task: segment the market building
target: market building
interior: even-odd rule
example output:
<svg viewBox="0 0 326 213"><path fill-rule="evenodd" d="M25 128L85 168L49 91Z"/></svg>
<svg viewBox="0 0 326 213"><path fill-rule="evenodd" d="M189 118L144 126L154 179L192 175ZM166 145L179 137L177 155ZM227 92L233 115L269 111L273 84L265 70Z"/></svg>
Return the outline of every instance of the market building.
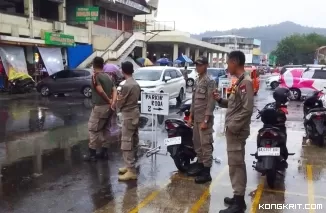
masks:
<svg viewBox="0 0 326 213"><path fill-rule="evenodd" d="M248 38L240 36L234 35L221 35L223 36L203 37L202 39L203 41L217 45L228 48L232 50L239 50L246 54L246 63L251 64L257 64L257 65L261 63L261 41L257 39L253 38ZM221 60L220 56L219 55L217 60Z"/></svg>
<svg viewBox="0 0 326 213"><path fill-rule="evenodd" d="M197 56L201 54L220 53L228 53L229 49L191 38L189 34L175 30L175 26L167 27L168 23L154 21L158 8L158 0L147 1L143 0L68 0L2 0L0 4L0 58L7 73L10 66L21 72L27 72L36 79L41 79L44 73L40 70L46 70L47 75L65 68L90 67L94 56L101 56L109 63L119 63L131 54L146 58L149 54L165 55L159 51L162 50L174 60L181 54ZM26 58L26 63L15 63L18 54L20 58ZM139 26L146 26L142 31ZM140 17L153 17L143 19ZM140 24L136 24L137 19Z"/></svg>

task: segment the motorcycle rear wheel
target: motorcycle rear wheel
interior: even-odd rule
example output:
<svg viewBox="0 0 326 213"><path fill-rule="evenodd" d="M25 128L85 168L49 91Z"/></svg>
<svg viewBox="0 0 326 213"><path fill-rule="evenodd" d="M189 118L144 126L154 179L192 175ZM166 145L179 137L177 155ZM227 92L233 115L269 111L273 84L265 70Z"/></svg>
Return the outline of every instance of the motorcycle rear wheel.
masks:
<svg viewBox="0 0 326 213"><path fill-rule="evenodd" d="M268 186L272 189L275 187L276 175L276 170L274 169L270 169L272 170L267 171L266 176Z"/></svg>
<svg viewBox="0 0 326 213"><path fill-rule="evenodd" d="M180 154L177 154L173 159L176 166L179 171L184 173L185 171L186 173L189 168L190 162L190 158L188 158L184 156L180 156Z"/></svg>

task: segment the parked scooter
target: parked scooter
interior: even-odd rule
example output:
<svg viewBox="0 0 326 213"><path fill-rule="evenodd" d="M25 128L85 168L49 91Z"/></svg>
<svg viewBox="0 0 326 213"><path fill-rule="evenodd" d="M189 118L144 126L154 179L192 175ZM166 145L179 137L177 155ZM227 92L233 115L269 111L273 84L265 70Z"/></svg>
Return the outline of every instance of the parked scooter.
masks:
<svg viewBox="0 0 326 213"><path fill-rule="evenodd" d="M28 76L24 77L26 76L15 79L9 80L9 87L8 89L10 94L23 93L28 93L32 92L35 87L35 82L32 78L32 77Z"/></svg>
<svg viewBox="0 0 326 213"><path fill-rule="evenodd" d="M192 165L196 165L191 163L196 157L196 153L194 149L193 138L193 129L186 124L189 119L190 113L190 108L192 103L192 99L188 99L180 106L180 110L176 114L184 115L184 119L167 119L165 122L165 128L168 134L168 142L166 142L167 150L170 154L173 159L178 170L182 172L186 172L190 169ZM215 163L220 163L221 159L217 158L213 158Z"/></svg>
<svg viewBox="0 0 326 213"><path fill-rule="evenodd" d="M322 90L320 91L315 91L311 96L307 97L303 104L304 121L304 125L306 134L306 139L317 145L321 147L324 145L325 130L326 123L325 125L326 119L326 108L324 108L323 103L323 102L320 98L322 95Z"/></svg>
<svg viewBox="0 0 326 213"><path fill-rule="evenodd" d="M178 170L182 172L186 172L189 168L191 164L190 163L194 160L196 156L196 152L194 151L194 147L192 138L193 136L193 132L192 128L187 125L187 120L189 119L190 113L191 100L187 100L180 108L177 114L184 114L184 120L178 119L167 119L165 122L165 128L168 134L169 141L167 145L167 150L170 154Z"/></svg>
<svg viewBox="0 0 326 213"><path fill-rule="evenodd" d="M284 88L277 88L274 92L273 97L275 100L275 102L267 104L262 110L258 110L258 114L256 119L261 119L264 125L258 132L257 141L257 152L250 155L255 156L258 162L254 162L253 168L264 175L266 175L267 181L270 188L273 188L275 183L277 173L283 175L280 171L286 169L287 165L286 161L289 155L294 155L294 153L288 153L286 145L287 135L285 126L287 110L288 94L289 90Z"/></svg>

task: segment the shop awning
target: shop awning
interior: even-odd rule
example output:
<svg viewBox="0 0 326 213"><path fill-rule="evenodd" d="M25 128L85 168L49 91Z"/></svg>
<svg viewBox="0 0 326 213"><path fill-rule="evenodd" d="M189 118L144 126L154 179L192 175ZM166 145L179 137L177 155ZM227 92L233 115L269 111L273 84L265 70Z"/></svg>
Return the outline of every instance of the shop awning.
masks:
<svg viewBox="0 0 326 213"><path fill-rule="evenodd" d="M182 56L179 56L176 60L180 61L184 63L193 63L193 62L189 57L185 55L180 55Z"/></svg>
<svg viewBox="0 0 326 213"><path fill-rule="evenodd" d="M44 64L49 75L55 74L56 73L64 69L61 50L60 48L44 48L40 47L38 48Z"/></svg>

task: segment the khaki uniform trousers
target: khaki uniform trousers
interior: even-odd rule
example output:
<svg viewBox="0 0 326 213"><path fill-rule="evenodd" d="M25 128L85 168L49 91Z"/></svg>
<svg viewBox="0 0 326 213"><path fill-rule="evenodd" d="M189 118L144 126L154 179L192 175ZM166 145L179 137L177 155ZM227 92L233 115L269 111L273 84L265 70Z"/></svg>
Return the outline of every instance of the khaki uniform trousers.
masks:
<svg viewBox="0 0 326 213"><path fill-rule="evenodd" d="M212 166L213 156L212 157L213 149L213 123L211 122L207 123L208 128L204 130L201 130L200 127L201 122L194 122L193 131L193 139L195 151L197 155L198 162L203 164L205 168L206 167L210 167Z"/></svg>
<svg viewBox="0 0 326 213"><path fill-rule="evenodd" d="M246 140L250 134L249 130L242 130L238 133L234 133L227 129L226 130L227 153L228 156L229 174L232 186L234 193L234 195L244 196L245 194L246 187L247 183L247 174L245 160L245 148Z"/></svg>
<svg viewBox="0 0 326 213"><path fill-rule="evenodd" d="M91 113L88 123L89 137L89 148L94 149L101 148L103 144L105 142L106 126L110 118L112 111L109 105L103 105L99 106L94 106Z"/></svg>
<svg viewBox="0 0 326 213"><path fill-rule="evenodd" d="M138 130L139 126L139 117L135 116L135 118L131 119L127 119L122 121L122 127L121 134L122 132L121 143L121 149L123 153L123 156L124 162L127 168L132 171L136 173L135 168L136 159L137 149L139 142L139 134Z"/></svg>

